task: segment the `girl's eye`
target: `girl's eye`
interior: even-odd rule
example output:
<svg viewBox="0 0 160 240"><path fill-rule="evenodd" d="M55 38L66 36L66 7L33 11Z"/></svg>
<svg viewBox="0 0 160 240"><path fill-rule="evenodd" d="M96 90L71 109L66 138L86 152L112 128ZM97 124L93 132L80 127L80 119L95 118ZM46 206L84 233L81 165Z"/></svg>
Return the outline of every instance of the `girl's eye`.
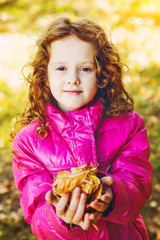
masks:
<svg viewBox="0 0 160 240"><path fill-rule="evenodd" d="M82 67L80 70L84 72L88 72L92 70L91 69L87 67Z"/></svg>
<svg viewBox="0 0 160 240"><path fill-rule="evenodd" d="M64 67L59 67L57 68L56 69L56 70L61 71L65 71L67 69Z"/></svg>

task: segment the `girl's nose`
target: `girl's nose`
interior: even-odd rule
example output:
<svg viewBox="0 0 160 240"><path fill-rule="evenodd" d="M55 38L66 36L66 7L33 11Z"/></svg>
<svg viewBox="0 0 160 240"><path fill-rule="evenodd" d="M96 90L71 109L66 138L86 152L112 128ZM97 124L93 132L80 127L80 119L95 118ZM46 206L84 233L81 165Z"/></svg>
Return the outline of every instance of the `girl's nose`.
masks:
<svg viewBox="0 0 160 240"><path fill-rule="evenodd" d="M69 84L76 85L77 87L80 83L80 78L79 80L78 75L76 71L71 73L70 73L68 77L70 79L66 82Z"/></svg>
<svg viewBox="0 0 160 240"><path fill-rule="evenodd" d="M70 80L66 83L71 84L78 86L80 84L80 80L78 79L73 81L71 80L70 82Z"/></svg>

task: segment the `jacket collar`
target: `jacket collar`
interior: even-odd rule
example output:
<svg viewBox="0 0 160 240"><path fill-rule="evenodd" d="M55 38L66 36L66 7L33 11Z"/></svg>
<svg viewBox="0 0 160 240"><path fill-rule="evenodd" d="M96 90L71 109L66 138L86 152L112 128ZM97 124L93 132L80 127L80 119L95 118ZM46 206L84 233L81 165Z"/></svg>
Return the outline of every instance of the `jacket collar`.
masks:
<svg viewBox="0 0 160 240"><path fill-rule="evenodd" d="M69 111L64 113L59 110L55 105L50 103L50 104L47 105L46 109L48 117L51 121L51 123L56 130L62 134L64 132L69 128L79 128L79 126L83 124L87 126L90 125L92 125L93 131L95 132L99 126L102 118L102 109L103 109L102 105L99 100L98 102L94 103L91 103L89 107L82 108L77 110Z"/></svg>

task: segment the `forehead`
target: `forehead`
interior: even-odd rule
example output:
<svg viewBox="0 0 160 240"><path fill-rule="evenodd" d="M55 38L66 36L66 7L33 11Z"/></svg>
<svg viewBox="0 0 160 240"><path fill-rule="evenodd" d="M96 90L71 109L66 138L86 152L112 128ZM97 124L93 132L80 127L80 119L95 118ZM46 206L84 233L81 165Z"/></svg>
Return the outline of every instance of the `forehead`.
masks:
<svg viewBox="0 0 160 240"><path fill-rule="evenodd" d="M51 60L53 57L54 61L64 60L63 61L70 59L89 60L94 60L95 51L94 47L92 43L81 40L75 36L70 36L59 40L57 40L51 43Z"/></svg>

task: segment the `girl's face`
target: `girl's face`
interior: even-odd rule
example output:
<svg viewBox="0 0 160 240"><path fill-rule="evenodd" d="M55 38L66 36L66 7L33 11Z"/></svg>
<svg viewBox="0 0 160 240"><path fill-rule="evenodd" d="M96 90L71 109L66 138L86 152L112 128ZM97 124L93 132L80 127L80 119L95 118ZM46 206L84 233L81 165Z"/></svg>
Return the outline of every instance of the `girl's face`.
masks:
<svg viewBox="0 0 160 240"><path fill-rule="evenodd" d="M51 53L49 62L48 67L48 75L49 83L52 94L55 99L60 110L64 112L75 110L85 105L91 101L94 97L96 95L97 89L96 67L94 61L94 57L95 53L93 45L91 43L83 41L74 36L70 36L65 38L52 42L51 47Z"/></svg>

